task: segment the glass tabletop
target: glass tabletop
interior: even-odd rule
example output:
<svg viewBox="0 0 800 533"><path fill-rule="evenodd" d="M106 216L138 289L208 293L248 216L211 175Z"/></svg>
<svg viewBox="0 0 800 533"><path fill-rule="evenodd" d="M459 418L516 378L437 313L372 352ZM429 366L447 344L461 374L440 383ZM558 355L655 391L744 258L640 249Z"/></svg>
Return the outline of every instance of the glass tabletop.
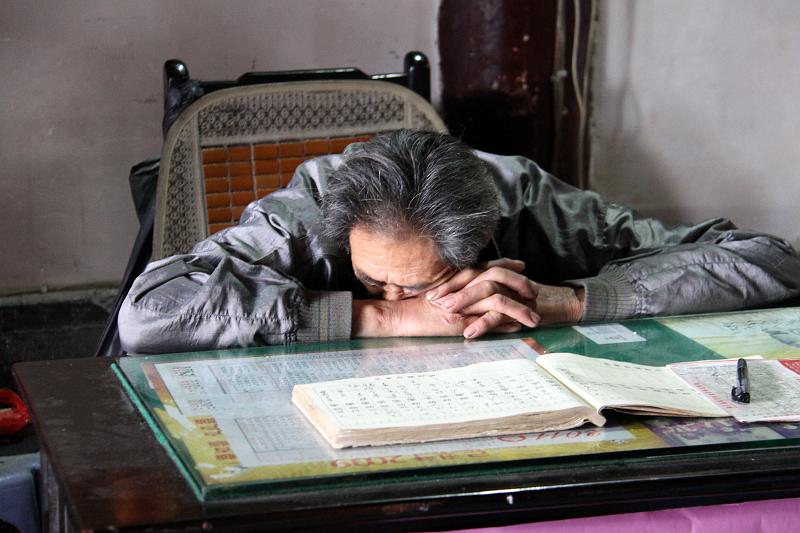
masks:
<svg viewBox="0 0 800 533"><path fill-rule="evenodd" d="M800 307L769 310L627 321L619 323L545 328L489 338L490 342L448 338L378 339L311 345L273 346L239 350L129 357L118 360L115 370L128 393L201 500L248 497L263 491L292 491L430 480L432 484L448 477L469 474L477 479L551 469L612 467L622 459L629 465L676 461L691 455L691 461L712 462L740 451L800 445L800 424L784 423L741 424L730 418L646 418L612 414L604 427L584 426L569 430L415 444L333 450L292 406L289 398L293 384L360 376L441 369L482 361L521 357L536 358L536 353L566 352L659 366L674 362L752 355L770 358L800 358L800 348L794 345L800 326ZM248 415L225 416L225 402L233 393L253 404Z"/></svg>

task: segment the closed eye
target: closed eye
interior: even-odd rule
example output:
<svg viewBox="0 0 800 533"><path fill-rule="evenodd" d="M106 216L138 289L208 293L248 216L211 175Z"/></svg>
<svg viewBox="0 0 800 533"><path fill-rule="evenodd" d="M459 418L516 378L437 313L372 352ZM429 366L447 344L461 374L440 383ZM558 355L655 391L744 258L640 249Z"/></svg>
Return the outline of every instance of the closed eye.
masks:
<svg viewBox="0 0 800 533"><path fill-rule="evenodd" d="M431 284L420 284L422 285L408 286L396 286L401 290L406 293L419 293L425 290ZM358 280L368 288L383 289L386 285L385 283L359 277Z"/></svg>
<svg viewBox="0 0 800 533"><path fill-rule="evenodd" d="M385 284L370 279L366 279L361 277L358 277L359 281L363 284L368 287L377 288L382 288Z"/></svg>

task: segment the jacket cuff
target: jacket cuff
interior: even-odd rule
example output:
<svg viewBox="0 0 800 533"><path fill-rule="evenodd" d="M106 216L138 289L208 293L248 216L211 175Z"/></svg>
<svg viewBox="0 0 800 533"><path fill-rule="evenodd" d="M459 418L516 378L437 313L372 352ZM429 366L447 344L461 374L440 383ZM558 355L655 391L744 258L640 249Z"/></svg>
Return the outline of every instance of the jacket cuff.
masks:
<svg viewBox="0 0 800 533"><path fill-rule="evenodd" d="M584 311L581 322L597 322L619 320L635 317L637 313L637 300L634 286L622 273L606 271L594 277L563 281L564 285L583 287L585 291L584 302Z"/></svg>
<svg viewBox="0 0 800 533"><path fill-rule="evenodd" d="M338 340L349 339L351 335L352 307L352 292L306 292L306 303L300 307L298 328L296 332L296 342L324 342Z"/></svg>

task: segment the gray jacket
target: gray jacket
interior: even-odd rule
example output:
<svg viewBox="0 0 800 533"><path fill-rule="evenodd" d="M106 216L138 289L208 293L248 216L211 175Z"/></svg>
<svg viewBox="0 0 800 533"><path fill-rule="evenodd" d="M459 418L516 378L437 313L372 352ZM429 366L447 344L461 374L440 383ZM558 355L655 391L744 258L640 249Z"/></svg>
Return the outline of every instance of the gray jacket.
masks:
<svg viewBox="0 0 800 533"><path fill-rule="evenodd" d="M785 240L737 228L726 219L712 219L693 226L669 226L657 220L638 216L628 207L608 202L595 193L576 189L554 178L527 159L476 152L491 167L498 192L502 218L494 238L483 258L509 257L525 260L527 277L549 285L565 284L585 287L585 321L604 321L658 315L730 310L773 304L797 296L800 291L800 258ZM366 296L352 271L348 254L337 244L320 236L320 197L326 190L326 176L342 162L341 154L311 160L300 166L288 187L248 205L239 225L222 231L197 244L191 253L152 262L134 283L120 311L119 328L123 349L137 353L172 352L350 338L352 297Z"/></svg>

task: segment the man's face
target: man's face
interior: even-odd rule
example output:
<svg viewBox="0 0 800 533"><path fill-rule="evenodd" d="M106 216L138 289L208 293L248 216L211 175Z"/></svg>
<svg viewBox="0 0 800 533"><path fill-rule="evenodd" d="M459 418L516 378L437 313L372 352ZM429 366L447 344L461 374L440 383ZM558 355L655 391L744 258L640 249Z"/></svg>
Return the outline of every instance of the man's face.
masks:
<svg viewBox="0 0 800 533"><path fill-rule="evenodd" d="M362 282L370 294L388 300L397 300L415 297L444 282L456 272L441 260L434 244L430 239L414 235L405 235L401 237L388 237L379 233L371 232L356 225L350 233L349 238L352 263L356 277Z"/></svg>

